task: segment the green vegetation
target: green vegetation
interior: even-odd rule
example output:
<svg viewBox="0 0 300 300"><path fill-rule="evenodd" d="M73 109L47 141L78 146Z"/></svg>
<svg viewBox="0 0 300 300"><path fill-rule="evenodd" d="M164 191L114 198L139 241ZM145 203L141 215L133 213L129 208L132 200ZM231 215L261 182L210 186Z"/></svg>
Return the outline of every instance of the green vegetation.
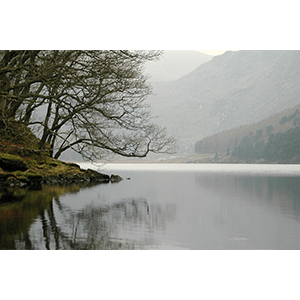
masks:
<svg viewBox="0 0 300 300"><path fill-rule="evenodd" d="M44 183L67 183L78 182L87 184L91 182L109 182L109 176L90 170L82 170L77 164L64 162L51 158L48 150L42 151L39 148L39 141L25 125L14 120L10 120L8 125L0 127L1 137L0 146L0 187L19 186L37 185Z"/></svg>
<svg viewBox="0 0 300 300"><path fill-rule="evenodd" d="M210 153L219 151L224 154L227 158L218 162L240 162L253 163L258 162L263 163L300 163L300 113L298 107L293 108L293 113L289 110L283 113L275 115L267 120L242 128L235 129L209 137L196 143L195 152L200 153L206 152ZM251 130L249 134L244 134L248 131ZM287 112L291 114L283 116ZM231 150L230 160L228 158ZM273 123L268 125L268 121ZM259 126L264 127L259 129ZM257 131L252 131L254 128Z"/></svg>
<svg viewBox="0 0 300 300"><path fill-rule="evenodd" d="M247 136L243 138L241 142L232 152L232 156L246 161L250 161L262 159L266 162L270 163L274 162L279 163L300 163L300 128L298 125L296 128L292 128L285 132L281 133L274 134L270 134L267 143L266 143L258 137L254 136L252 132Z"/></svg>
<svg viewBox="0 0 300 300"><path fill-rule="evenodd" d="M298 125L296 128L292 128L284 133L279 133L275 135L271 135L267 143L264 148L263 154L263 158L268 162L275 162L273 161L279 162L300 163L300 128Z"/></svg>

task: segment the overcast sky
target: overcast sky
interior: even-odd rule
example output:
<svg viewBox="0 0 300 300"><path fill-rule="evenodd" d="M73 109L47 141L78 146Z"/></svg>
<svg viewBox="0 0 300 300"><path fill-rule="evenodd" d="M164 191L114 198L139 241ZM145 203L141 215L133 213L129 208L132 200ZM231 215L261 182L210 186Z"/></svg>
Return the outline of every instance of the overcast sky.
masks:
<svg viewBox="0 0 300 300"><path fill-rule="evenodd" d="M220 55L229 50L197 50L199 51L206 54L216 56L216 55Z"/></svg>

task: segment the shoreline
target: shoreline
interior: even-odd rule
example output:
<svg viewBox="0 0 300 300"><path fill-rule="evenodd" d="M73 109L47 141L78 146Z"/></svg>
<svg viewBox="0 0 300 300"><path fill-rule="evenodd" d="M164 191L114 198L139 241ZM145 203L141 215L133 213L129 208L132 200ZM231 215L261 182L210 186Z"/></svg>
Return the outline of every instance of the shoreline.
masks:
<svg viewBox="0 0 300 300"><path fill-rule="evenodd" d="M0 175L0 189L8 187L19 187L38 186L44 184L86 184L91 183L96 184L107 183L111 182L112 183L120 181L124 179L117 175L109 175L101 173L95 170L89 169L85 170L75 163L67 163L57 160L51 164L39 165L34 168L36 169L29 169L22 171L18 170L12 171L7 171L1 170Z"/></svg>

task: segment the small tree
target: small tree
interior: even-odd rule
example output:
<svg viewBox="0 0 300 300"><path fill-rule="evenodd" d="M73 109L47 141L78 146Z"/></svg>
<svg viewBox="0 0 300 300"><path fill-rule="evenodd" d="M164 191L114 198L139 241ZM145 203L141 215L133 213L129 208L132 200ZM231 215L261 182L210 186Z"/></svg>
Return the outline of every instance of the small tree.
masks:
<svg viewBox="0 0 300 300"><path fill-rule="evenodd" d="M226 153L227 158L229 155L230 157L230 148L227 148Z"/></svg>
<svg viewBox="0 0 300 300"><path fill-rule="evenodd" d="M219 155L217 151L215 154L214 161L218 161L219 159Z"/></svg>

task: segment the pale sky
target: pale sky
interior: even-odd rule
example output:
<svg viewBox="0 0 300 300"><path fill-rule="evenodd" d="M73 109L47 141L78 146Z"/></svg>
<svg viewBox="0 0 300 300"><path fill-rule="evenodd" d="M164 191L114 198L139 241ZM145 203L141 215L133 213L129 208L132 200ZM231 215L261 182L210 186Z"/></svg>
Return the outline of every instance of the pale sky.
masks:
<svg viewBox="0 0 300 300"><path fill-rule="evenodd" d="M199 51L206 54L216 56L216 55L220 55L227 51L230 51L228 50L197 50Z"/></svg>

